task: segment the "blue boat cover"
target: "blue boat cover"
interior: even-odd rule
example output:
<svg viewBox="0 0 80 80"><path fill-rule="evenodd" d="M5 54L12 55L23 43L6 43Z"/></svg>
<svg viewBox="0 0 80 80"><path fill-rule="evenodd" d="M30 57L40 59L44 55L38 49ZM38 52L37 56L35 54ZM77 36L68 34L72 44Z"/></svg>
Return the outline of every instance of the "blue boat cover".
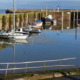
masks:
<svg viewBox="0 0 80 80"><path fill-rule="evenodd" d="M41 22L41 20L37 20L34 22Z"/></svg>

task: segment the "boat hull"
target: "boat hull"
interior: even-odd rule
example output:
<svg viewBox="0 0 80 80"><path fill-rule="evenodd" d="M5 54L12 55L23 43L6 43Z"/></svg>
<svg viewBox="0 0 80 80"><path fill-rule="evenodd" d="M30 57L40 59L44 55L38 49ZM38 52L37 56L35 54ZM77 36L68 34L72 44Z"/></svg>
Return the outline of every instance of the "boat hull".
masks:
<svg viewBox="0 0 80 80"><path fill-rule="evenodd" d="M53 24L53 20L48 18L44 18L43 16L42 20L43 24Z"/></svg>
<svg viewBox="0 0 80 80"><path fill-rule="evenodd" d="M37 22L35 23L37 27L41 27L43 24L43 22Z"/></svg>
<svg viewBox="0 0 80 80"><path fill-rule="evenodd" d="M28 35L21 35L23 36L19 35L0 35L0 38L9 39L27 39Z"/></svg>

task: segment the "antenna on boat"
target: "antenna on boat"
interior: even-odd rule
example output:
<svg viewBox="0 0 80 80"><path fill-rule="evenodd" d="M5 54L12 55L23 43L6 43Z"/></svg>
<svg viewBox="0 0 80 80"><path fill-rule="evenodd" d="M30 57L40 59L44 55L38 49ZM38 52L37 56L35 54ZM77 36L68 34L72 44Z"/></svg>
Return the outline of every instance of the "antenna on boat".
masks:
<svg viewBox="0 0 80 80"><path fill-rule="evenodd" d="M13 34L15 31L15 0L13 0L13 30L14 28Z"/></svg>

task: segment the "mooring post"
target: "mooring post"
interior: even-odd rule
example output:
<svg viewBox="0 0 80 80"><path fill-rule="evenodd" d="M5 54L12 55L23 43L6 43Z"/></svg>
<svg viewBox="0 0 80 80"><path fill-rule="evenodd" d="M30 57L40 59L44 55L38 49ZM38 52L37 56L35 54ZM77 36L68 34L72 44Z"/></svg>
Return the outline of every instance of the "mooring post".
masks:
<svg viewBox="0 0 80 80"><path fill-rule="evenodd" d="M45 60L44 62L44 74L45 72Z"/></svg>
<svg viewBox="0 0 80 80"><path fill-rule="evenodd" d="M69 14L69 28L70 30L71 18L71 11Z"/></svg>
<svg viewBox="0 0 80 80"><path fill-rule="evenodd" d="M28 20L29 22L28 17L28 12L27 15L27 24L29 23Z"/></svg>
<svg viewBox="0 0 80 80"><path fill-rule="evenodd" d="M77 28L78 26L78 10L77 12Z"/></svg>
<svg viewBox="0 0 80 80"><path fill-rule="evenodd" d="M46 5L46 18L47 16L47 3Z"/></svg>
<svg viewBox="0 0 80 80"><path fill-rule="evenodd" d="M43 18L44 16L44 10L43 12Z"/></svg>
<svg viewBox="0 0 80 80"><path fill-rule="evenodd" d="M9 64L7 64L6 73L5 74L5 78L7 76L7 72Z"/></svg>
<svg viewBox="0 0 80 80"><path fill-rule="evenodd" d="M59 68L61 72L61 59L60 61L60 67Z"/></svg>
<svg viewBox="0 0 80 80"><path fill-rule="evenodd" d="M75 27L75 11L74 13L74 21L73 19L74 23L73 21L73 27Z"/></svg>
<svg viewBox="0 0 80 80"><path fill-rule="evenodd" d="M37 11L36 13L36 21L37 19Z"/></svg>
<svg viewBox="0 0 80 80"><path fill-rule="evenodd" d="M64 12L62 10L62 24L61 33L63 30L63 20Z"/></svg>
<svg viewBox="0 0 80 80"><path fill-rule="evenodd" d="M25 74L27 73L27 64L26 62Z"/></svg>
<svg viewBox="0 0 80 80"><path fill-rule="evenodd" d="M1 20L0 25L0 30L2 30L2 15L0 15L0 22Z"/></svg>

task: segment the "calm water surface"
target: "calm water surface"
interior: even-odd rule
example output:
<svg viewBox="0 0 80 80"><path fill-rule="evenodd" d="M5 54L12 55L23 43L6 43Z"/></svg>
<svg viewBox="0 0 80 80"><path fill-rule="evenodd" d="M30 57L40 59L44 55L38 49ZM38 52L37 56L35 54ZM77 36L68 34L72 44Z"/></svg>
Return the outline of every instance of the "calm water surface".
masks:
<svg viewBox="0 0 80 80"><path fill-rule="evenodd" d="M33 61L48 60L53 60L58 59L69 58L76 57L76 59L74 60L67 61L63 61L62 64L72 64L77 65L74 67L80 67L80 62L79 64L80 58L80 28L76 28L78 29L64 29L63 32L60 30L41 30L43 31L39 34L34 34L30 36L27 40L27 43L25 44L15 44L15 54L13 54L13 47L10 45L7 46L3 44L0 45L0 60L1 64L3 62L20 62ZM76 32L77 30L77 34ZM55 62L54 64L56 64Z"/></svg>
<svg viewBox="0 0 80 80"><path fill-rule="evenodd" d="M7 11L2 9L2 11L0 8L0 14L5 14L6 12Z"/></svg>
<svg viewBox="0 0 80 80"><path fill-rule="evenodd" d="M47 26L43 27L43 28L42 32L38 34L33 34L29 36L31 37L28 37L28 39L22 42L27 42L23 44L15 44L15 54L13 53L14 49L12 46L13 45L4 44L0 44L0 63L7 62L19 62L34 61L50 60L60 59L69 58L77 57L76 58L75 60L63 61L62 60L62 64L70 64L77 65L74 67L80 67L80 62L79 64L80 58L80 28L76 28L68 29L65 28L66 25L62 26L66 29L63 29L63 31L60 30L61 26L60 24L59 28L60 26L59 30L56 25L56 28L55 26L51 27L53 26ZM58 62L54 62L54 64L59 64L59 62L57 63ZM1 42L5 40L3 39L1 40L0 41ZM64 67L67 68L73 68L71 67ZM47 63L48 66L51 63ZM0 67L5 67L1 65ZM30 65L30 66L34 66L32 65L34 64ZM37 65L39 65L38 63ZM22 66L21 64L20 66Z"/></svg>

